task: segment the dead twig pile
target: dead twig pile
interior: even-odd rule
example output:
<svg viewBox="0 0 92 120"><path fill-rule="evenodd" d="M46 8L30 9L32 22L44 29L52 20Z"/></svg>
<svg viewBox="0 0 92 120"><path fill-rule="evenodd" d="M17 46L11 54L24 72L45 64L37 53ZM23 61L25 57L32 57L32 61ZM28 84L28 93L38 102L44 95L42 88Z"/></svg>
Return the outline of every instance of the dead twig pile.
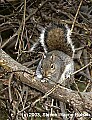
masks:
<svg viewBox="0 0 92 120"><path fill-rule="evenodd" d="M41 118L42 119L50 119L52 120L57 119L66 120L71 119L69 120L91 119L92 113L92 67L91 69L92 63L92 1L90 0L31 0L18 0L20 1L14 0L15 1L7 0L1 0L0 3L0 62L0 118L3 119L16 120L37 119ZM79 60L75 66L75 72L73 73L75 76L75 81L73 85L72 85L70 89L63 87L59 84L51 85L48 83L42 83L35 79L35 71L38 64L41 58L43 53L43 49L41 47L37 48L36 52L30 52L30 49L34 43L38 40L41 31L41 27L47 27L51 23L62 24L66 24L66 23L70 26L72 34L72 38L77 47L76 51L80 52L79 53ZM62 106L59 101L61 101L66 104L65 112L63 114L61 110Z"/></svg>

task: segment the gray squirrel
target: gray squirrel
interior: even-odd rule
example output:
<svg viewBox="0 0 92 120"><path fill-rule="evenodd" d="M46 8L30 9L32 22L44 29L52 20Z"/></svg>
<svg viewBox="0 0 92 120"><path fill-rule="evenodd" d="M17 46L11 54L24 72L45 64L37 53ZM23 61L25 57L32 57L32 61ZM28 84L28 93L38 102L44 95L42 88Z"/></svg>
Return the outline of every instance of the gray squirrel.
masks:
<svg viewBox="0 0 92 120"><path fill-rule="evenodd" d="M43 48L44 52L45 53L43 58L40 61L37 67L36 72L37 78L42 79L44 81L49 81L51 83L55 82L58 83L64 83L65 85L64 80L67 79L72 79L73 81L73 75L71 75L74 71L74 63L73 58L75 51L75 50L71 37L71 33L70 29L67 24L65 25L59 25L61 26L56 25L52 25L48 28L43 28L41 32L40 36L38 40L33 46L31 49L32 52L40 43Z"/></svg>

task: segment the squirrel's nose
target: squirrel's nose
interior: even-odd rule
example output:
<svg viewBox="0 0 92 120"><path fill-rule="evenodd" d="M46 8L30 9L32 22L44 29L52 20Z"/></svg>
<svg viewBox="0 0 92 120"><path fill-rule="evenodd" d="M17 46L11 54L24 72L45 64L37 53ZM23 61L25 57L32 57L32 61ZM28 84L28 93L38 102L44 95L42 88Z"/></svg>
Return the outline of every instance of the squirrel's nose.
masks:
<svg viewBox="0 0 92 120"><path fill-rule="evenodd" d="M48 73L48 71L43 71L43 77L47 77Z"/></svg>
<svg viewBox="0 0 92 120"><path fill-rule="evenodd" d="M43 76L43 78L47 78L46 77L48 78L52 76L51 75L49 71L44 71Z"/></svg>

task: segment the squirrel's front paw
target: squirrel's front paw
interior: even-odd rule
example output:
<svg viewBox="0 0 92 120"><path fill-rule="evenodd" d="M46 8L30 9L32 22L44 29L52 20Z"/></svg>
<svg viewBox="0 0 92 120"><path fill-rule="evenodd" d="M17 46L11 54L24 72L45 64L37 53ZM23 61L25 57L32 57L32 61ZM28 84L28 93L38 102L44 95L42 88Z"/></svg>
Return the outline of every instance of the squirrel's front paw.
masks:
<svg viewBox="0 0 92 120"><path fill-rule="evenodd" d="M45 83L49 81L47 78L43 78L42 76L36 76L35 79L41 82Z"/></svg>

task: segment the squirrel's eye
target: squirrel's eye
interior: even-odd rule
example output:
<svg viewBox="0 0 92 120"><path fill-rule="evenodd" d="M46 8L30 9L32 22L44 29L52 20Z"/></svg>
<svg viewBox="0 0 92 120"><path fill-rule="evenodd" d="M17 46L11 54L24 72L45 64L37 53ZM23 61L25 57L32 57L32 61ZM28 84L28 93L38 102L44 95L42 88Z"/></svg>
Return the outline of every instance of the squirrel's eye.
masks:
<svg viewBox="0 0 92 120"><path fill-rule="evenodd" d="M51 65L51 69L54 69L54 65L52 63Z"/></svg>

